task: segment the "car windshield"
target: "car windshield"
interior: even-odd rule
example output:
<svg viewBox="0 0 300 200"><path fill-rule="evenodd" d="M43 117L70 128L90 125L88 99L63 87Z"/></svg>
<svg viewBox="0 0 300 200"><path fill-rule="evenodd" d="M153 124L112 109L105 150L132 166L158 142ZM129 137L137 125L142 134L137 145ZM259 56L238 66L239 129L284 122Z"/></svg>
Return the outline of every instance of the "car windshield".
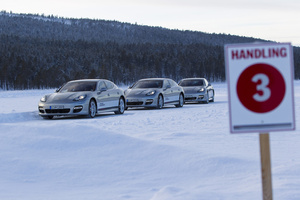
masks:
<svg viewBox="0 0 300 200"><path fill-rule="evenodd" d="M80 81L76 82L69 82L62 87L59 91L60 93L71 92L89 91L95 91L97 83L96 81Z"/></svg>
<svg viewBox="0 0 300 200"><path fill-rule="evenodd" d="M139 81L131 88L162 88L163 84L163 80L145 80L141 81Z"/></svg>
<svg viewBox="0 0 300 200"><path fill-rule="evenodd" d="M180 86L185 86L189 87L190 85L190 87L195 86L204 86L204 81L200 79L201 80L184 80L179 83Z"/></svg>

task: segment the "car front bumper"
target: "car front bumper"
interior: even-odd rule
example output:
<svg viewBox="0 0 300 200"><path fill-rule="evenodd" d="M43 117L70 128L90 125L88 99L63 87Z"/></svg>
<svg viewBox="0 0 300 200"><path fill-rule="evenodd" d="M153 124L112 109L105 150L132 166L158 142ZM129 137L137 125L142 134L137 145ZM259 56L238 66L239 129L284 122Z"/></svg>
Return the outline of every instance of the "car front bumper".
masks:
<svg viewBox="0 0 300 200"><path fill-rule="evenodd" d="M127 107L156 107L157 105L157 97L152 98L148 96L146 97L137 97L139 98L131 97L127 97L126 100Z"/></svg>
<svg viewBox="0 0 300 200"><path fill-rule="evenodd" d="M185 94L184 99L185 102L206 102L208 97L207 98L207 94L203 93L188 93L190 94Z"/></svg>
<svg viewBox="0 0 300 200"><path fill-rule="evenodd" d="M76 102L72 103L64 104L51 104L39 102L38 107L39 115L43 117L50 116L56 116L75 115L88 115L89 111L88 104L84 104Z"/></svg>

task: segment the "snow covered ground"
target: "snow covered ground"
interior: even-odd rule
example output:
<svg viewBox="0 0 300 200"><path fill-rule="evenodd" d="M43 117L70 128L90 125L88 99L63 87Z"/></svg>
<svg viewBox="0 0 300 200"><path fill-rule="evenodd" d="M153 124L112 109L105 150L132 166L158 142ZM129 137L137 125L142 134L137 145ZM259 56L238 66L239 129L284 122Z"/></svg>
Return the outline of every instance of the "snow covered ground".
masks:
<svg viewBox="0 0 300 200"><path fill-rule="evenodd" d="M188 104L181 108L168 107L161 110L149 109L130 109L122 115L115 115L111 113L99 115L93 119L78 117L44 120L38 116L37 105L40 98L45 94L53 92L53 90L0 91L0 199L11 200L151 200L234 200L241 199L245 200L262 199L259 144L259 135L255 133L243 134L229 134L227 87L226 83L214 83L216 93L215 102L207 105L203 104ZM296 131L270 133L273 191L273 197L277 200L300 200L300 132ZM300 127L300 81L295 81L296 129Z"/></svg>

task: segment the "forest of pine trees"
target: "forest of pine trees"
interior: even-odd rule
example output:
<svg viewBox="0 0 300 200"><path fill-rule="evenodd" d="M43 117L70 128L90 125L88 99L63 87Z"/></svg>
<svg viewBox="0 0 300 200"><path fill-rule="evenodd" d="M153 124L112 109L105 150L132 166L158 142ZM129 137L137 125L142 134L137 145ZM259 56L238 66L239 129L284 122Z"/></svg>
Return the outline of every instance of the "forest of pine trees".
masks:
<svg viewBox="0 0 300 200"><path fill-rule="evenodd" d="M156 27L151 27L134 25L112 21L80 19L67 19L34 15L22 15L3 12L0 15L0 88L9 89L55 88L70 80L88 78L101 78L108 79L118 84L130 84L141 78L152 77L169 77L176 81L188 77L204 77L211 81L225 81L224 50L224 44L229 43L252 42L261 40L250 38L218 34L207 34L199 32L172 30ZM300 75L300 50L294 46L295 78L299 79Z"/></svg>

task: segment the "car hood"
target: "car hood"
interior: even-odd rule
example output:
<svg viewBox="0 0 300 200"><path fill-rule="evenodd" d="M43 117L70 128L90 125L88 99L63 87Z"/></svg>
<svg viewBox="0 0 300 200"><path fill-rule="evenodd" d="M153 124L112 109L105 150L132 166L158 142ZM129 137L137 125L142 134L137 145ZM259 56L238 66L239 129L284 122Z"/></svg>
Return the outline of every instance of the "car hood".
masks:
<svg viewBox="0 0 300 200"><path fill-rule="evenodd" d="M131 97L135 96L136 97L140 96L144 96L148 93L155 90L156 91L160 90L156 88L147 88L145 89L128 89L126 92L126 97Z"/></svg>
<svg viewBox="0 0 300 200"><path fill-rule="evenodd" d="M75 102L72 100L79 96L83 95L87 95L89 93L85 92L67 92L65 93L54 93L46 96L46 103L62 103Z"/></svg>
<svg viewBox="0 0 300 200"><path fill-rule="evenodd" d="M183 87L185 93L195 93L201 89L202 88L206 88L203 86L199 86L195 87Z"/></svg>

